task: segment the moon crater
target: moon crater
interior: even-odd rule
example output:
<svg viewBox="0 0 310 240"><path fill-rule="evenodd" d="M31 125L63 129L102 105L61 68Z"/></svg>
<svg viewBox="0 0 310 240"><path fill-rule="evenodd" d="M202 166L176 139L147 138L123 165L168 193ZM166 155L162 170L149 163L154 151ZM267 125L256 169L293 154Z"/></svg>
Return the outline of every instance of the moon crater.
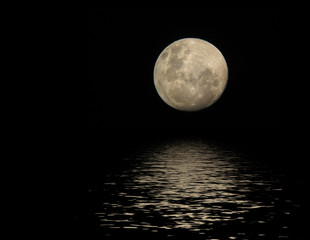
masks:
<svg viewBox="0 0 310 240"><path fill-rule="evenodd" d="M228 68L225 59L219 50L214 46L208 42L200 39L192 38L185 38L172 43L162 51L157 60L154 69L154 82L156 90L163 101L173 108L184 111L198 111L210 106L220 98L226 86L228 78Z"/></svg>

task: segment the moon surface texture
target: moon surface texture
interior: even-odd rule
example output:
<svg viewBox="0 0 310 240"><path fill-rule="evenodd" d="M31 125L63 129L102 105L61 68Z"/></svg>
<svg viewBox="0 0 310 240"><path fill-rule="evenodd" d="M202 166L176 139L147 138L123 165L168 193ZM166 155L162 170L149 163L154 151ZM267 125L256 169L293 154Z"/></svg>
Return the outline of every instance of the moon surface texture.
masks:
<svg viewBox="0 0 310 240"><path fill-rule="evenodd" d="M228 78L228 68L225 59L219 50L213 45L206 41L195 38L185 38L173 42L162 51L157 60L154 69L154 81L155 87L159 95L166 104L178 110L185 111L198 111L210 106L218 100L222 94L226 86Z"/></svg>

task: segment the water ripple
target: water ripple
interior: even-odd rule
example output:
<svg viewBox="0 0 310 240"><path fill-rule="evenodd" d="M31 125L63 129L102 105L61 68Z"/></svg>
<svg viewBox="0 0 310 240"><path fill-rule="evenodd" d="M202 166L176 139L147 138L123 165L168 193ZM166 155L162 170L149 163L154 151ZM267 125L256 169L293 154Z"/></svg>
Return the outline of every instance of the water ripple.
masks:
<svg viewBox="0 0 310 240"><path fill-rule="evenodd" d="M180 229L185 229L202 234L211 230L214 224L236 221L245 224L248 213L262 209L266 214L263 219L257 219L257 224L272 220L273 212L267 209L273 209L275 204L274 193L282 190L281 186L276 184L273 178L266 178L267 169L257 163L251 162L232 151L200 141L176 141L161 144L149 150L144 150L128 159L130 167L117 174L106 178L103 187L107 198L103 199L102 206L96 213L101 227L111 230L120 229L154 231ZM230 239L237 239L242 233L236 237L232 235ZM261 232L260 237L265 236ZM270 198L266 197L270 194Z"/></svg>

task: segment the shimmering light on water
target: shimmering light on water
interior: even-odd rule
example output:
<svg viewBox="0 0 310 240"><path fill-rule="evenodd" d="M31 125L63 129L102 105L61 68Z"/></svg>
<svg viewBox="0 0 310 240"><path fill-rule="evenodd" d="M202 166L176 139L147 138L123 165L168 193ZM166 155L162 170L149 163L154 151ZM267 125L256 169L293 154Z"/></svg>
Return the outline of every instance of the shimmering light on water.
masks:
<svg viewBox="0 0 310 240"><path fill-rule="evenodd" d="M107 235L112 237L118 231L147 231L156 234L164 232L159 239L175 237L174 231L178 229L194 233L201 237L206 235L217 237L216 227L229 225L266 224L274 222L275 215L284 215L290 212L289 208L279 213L274 211L275 205L284 199L273 199L276 194L282 191L281 184L277 183L278 176L268 175L269 170L259 163L250 161L234 152L219 146L196 140L186 140L163 143L141 151L123 161L129 162L129 166L116 174L114 173L104 179L102 190L105 194L101 206L97 210L96 215L99 221L99 225L103 228ZM247 239L247 233L229 230L227 239ZM266 239L269 233L257 232L254 239ZM282 227L281 237L288 233ZM254 213L259 213L256 218L252 218Z"/></svg>

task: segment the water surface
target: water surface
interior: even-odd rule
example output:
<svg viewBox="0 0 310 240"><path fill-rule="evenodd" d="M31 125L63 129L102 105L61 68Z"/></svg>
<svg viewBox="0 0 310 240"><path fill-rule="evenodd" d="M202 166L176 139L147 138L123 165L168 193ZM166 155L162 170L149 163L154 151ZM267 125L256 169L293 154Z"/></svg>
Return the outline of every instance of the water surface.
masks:
<svg viewBox="0 0 310 240"><path fill-rule="evenodd" d="M274 170L265 162L254 157L226 146L197 139L179 139L148 145L138 148L118 161L116 168L103 170L95 185L89 186L88 191L91 207L88 213L91 219L92 231L96 232L97 239L123 239L129 237L133 237L137 239L299 239L293 224L296 213L300 207L300 203L294 199L283 174Z"/></svg>

